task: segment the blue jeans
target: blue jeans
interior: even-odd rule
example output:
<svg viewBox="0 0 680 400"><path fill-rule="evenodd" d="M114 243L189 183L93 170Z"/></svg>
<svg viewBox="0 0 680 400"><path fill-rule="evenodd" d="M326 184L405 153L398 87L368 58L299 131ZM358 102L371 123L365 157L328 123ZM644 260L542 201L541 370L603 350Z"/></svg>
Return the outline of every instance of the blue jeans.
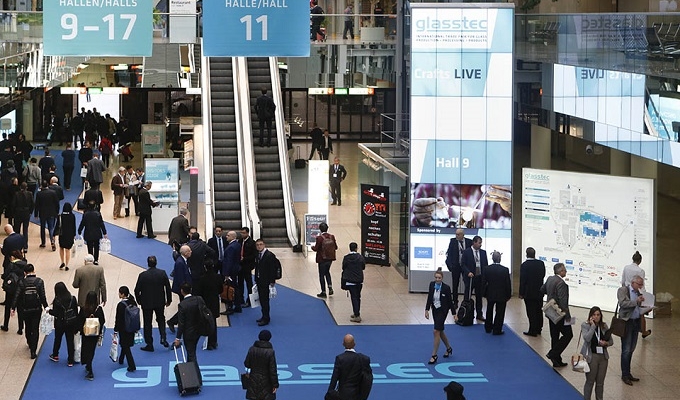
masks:
<svg viewBox="0 0 680 400"><path fill-rule="evenodd" d="M630 369L632 357L634 351L638 340L638 334L640 330L640 324L641 326L640 318L635 319L629 319L626 323L626 331L624 337L622 338L621 361L622 378L630 377L631 375Z"/></svg>
<svg viewBox="0 0 680 400"><path fill-rule="evenodd" d="M40 217L40 228L41 226L40 234L41 244L45 246L45 229L47 226L50 242L54 244L54 230L56 222L56 217L50 217L46 218Z"/></svg>

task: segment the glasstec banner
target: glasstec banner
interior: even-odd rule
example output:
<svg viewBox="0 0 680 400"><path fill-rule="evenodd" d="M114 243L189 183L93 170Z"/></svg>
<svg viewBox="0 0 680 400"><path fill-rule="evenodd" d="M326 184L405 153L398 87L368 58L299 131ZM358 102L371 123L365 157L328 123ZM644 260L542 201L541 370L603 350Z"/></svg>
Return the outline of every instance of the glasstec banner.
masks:
<svg viewBox="0 0 680 400"><path fill-rule="evenodd" d="M411 4L411 144L410 175L411 179L410 240L410 290L425 291L434 271L440 266L446 271L445 260L449 242L458 228L464 229L466 237L481 236L486 251L499 250L503 255L502 264L511 267L511 216L513 36L514 7L507 3L479 4L419 4Z"/></svg>

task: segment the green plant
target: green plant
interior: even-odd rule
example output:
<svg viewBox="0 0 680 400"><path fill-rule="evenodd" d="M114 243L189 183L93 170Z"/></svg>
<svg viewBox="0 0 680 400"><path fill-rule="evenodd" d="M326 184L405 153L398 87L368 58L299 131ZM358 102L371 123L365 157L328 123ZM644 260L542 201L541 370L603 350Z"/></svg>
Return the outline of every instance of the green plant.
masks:
<svg viewBox="0 0 680 400"><path fill-rule="evenodd" d="M160 10L158 10L155 6L153 9L153 22L154 26L160 25L162 23L163 15L160 14Z"/></svg>

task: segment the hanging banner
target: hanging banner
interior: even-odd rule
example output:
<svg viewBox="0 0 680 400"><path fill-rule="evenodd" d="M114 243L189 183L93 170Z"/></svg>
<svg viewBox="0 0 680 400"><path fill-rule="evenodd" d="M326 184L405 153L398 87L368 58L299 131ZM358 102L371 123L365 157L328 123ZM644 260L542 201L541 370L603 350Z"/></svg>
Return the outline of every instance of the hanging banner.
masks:
<svg viewBox="0 0 680 400"><path fill-rule="evenodd" d="M361 251L367 263L379 265L389 265L388 246L389 248L389 187L384 186L361 184L361 203L362 208L361 217L361 229L362 233L361 246Z"/></svg>

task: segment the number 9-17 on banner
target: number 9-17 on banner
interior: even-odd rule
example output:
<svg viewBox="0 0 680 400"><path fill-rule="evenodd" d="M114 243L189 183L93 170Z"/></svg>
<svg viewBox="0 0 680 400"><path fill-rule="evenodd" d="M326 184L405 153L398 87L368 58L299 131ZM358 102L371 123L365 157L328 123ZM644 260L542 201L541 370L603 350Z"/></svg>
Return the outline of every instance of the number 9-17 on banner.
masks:
<svg viewBox="0 0 680 400"><path fill-rule="evenodd" d="M44 49L46 55L77 56L152 56L152 9L151 0L90 0L86 2L79 0L54 0L44 2Z"/></svg>
<svg viewBox="0 0 680 400"><path fill-rule="evenodd" d="M214 0L203 2L203 50L205 56L272 56L305 57L309 56L310 47L309 10L308 2L301 0Z"/></svg>

